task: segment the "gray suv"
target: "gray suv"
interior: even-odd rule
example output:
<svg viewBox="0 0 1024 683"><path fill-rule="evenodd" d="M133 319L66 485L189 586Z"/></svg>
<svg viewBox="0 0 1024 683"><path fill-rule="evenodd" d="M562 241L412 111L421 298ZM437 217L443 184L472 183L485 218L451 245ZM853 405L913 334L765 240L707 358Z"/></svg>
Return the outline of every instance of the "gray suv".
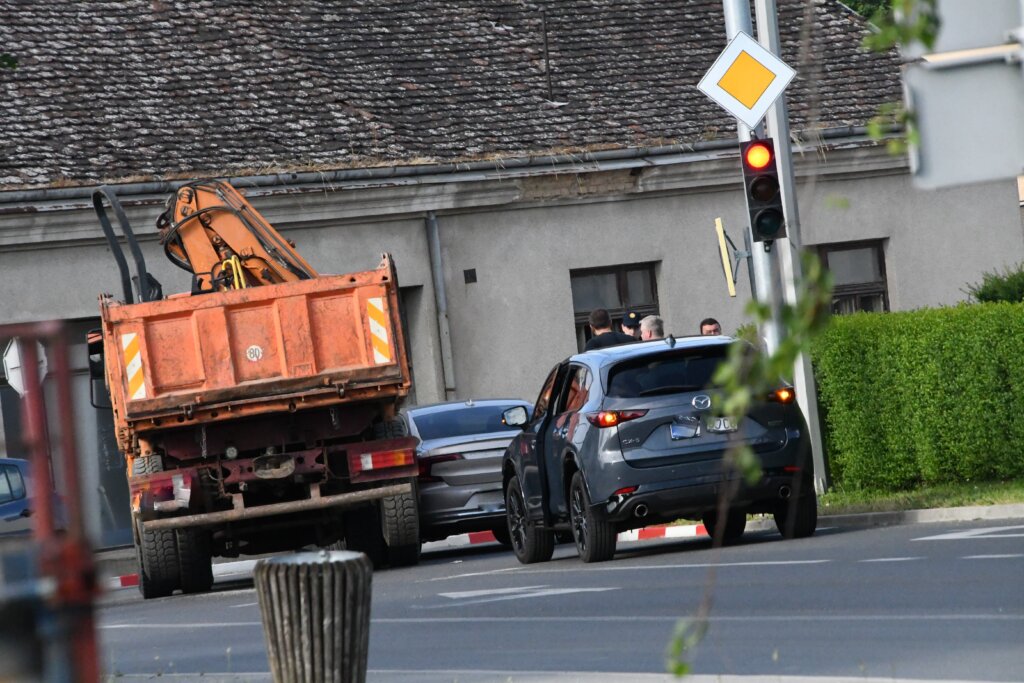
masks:
<svg viewBox="0 0 1024 683"><path fill-rule="evenodd" d="M552 556L555 533L571 532L583 562L603 561L613 557L618 532L686 517L702 520L709 533L732 541L743 534L747 513L771 513L784 537L808 536L815 531L817 517L810 451L805 422L795 401L792 387L781 383L776 390L756 400L747 416L719 416L713 408L714 392L709 389L715 369L726 358L731 345L746 343L725 336L680 338L624 345L577 354L558 364L547 376L532 413L520 407L505 410L504 421L522 429L505 452L502 467L508 525L514 553L523 564L547 560ZM725 473L722 457L731 443L737 440L752 447L764 470L760 481L751 487L739 481L739 473ZM738 489L724 519L718 519L719 492L727 485Z"/></svg>

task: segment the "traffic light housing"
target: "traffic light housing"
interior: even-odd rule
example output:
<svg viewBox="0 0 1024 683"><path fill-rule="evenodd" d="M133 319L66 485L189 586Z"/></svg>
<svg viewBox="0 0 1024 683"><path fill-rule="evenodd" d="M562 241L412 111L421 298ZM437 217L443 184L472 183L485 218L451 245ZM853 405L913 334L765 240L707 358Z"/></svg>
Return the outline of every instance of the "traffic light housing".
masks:
<svg viewBox="0 0 1024 683"><path fill-rule="evenodd" d="M769 242L786 236L785 219L773 141L770 137L741 143L740 150L743 171L745 196L749 215L750 225L754 242Z"/></svg>

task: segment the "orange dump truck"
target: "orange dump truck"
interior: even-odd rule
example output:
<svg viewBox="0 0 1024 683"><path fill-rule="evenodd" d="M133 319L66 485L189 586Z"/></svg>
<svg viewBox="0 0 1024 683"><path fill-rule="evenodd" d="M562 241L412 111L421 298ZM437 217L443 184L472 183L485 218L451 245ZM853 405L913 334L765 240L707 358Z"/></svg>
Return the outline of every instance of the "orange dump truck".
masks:
<svg viewBox="0 0 1024 683"><path fill-rule="evenodd" d="M414 479L416 440L403 433L395 411L410 389L394 266L386 253L376 270L329 276L317 274L304 264L291 279L275 282L267 268L253 266L257 257L283 261L269 241L265 254L251 248L235 251L224 244L218 211L197 211L213 219L196 224L218 251L209 272L193 261L193 293L162 298L158 284L149 275L115 196L106 190L140 270L135 281L141 301L135 304L123 255L112 241L125 287L124 303L104 294L100 299L102 328L90 336L91 368L106 379L119 446L127 458L141 590L145 598L209 590L212 584L211 558L339 544L367 553L376 564L404 565L418 562L420 543ZM168 243L187 244L181 229L187 210L164 221L161 232ZM225 184L218 184L211 204L241 196ZM99 196L94 202L110 242L112 233Z"/></svg>

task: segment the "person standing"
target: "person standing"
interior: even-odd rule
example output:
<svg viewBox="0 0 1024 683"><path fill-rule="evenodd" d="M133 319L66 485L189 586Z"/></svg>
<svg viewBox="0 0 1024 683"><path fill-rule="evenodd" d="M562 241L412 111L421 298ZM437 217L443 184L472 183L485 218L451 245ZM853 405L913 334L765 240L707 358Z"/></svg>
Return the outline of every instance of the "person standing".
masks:
<svg viewBox="0 0 1024 683"><path fill-rule="evenodd" d="M708 317L702 320L700 324L700 334L706 336L722 335L722 329L720 324L716 319Z"/></svg>
<svg viewBox="0 0 1024 683"><path fill-rule="evenodd" d="M664 325L663 320L658 316L654 315L650 315L643 318L640 322L639 328L641 341L648 341L662 339L664 336Z"/></svg>
<svg viewBox="0 0 1024 683"><path fill-rule="evenodd" d="M634 337L613 330L611 318L606 309L594 309L589 316L588 323L592 331L593 336L587 342L584 350L587 351L626 343L635 342Z"/></svg>
<svg viewBox="0 0 1024 683"><path fill-rule="evenodd" d="M635 339L640 339L640 326L641 316L635 311L628 311L623 317L621 324L621 332L634 338Z"/></svg>

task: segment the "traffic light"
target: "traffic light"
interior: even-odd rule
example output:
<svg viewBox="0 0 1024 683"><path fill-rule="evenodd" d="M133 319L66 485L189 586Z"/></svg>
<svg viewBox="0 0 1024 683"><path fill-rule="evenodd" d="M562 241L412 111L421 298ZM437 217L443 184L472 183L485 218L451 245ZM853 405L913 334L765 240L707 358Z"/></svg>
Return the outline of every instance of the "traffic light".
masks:
<svg viewBox="0 0 1024 683"><path fill-rule="evenodd" d="M754 242L768 242L786 236L785 220L773 142L768 138L740 143L740 148L744 179L745 197L748 209L752 234Z"/></svg>

